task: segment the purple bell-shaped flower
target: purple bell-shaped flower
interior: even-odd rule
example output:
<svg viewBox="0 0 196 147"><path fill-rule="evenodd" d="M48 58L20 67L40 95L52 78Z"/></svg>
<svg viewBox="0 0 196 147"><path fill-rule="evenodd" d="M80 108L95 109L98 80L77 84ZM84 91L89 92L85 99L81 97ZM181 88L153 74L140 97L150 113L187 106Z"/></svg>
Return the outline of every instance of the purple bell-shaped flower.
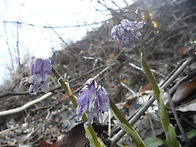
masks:
<svg viewBox="0 0 196 147"><path fill-rule="evenodd" d="M103 86L98 86L96 81L94 79L90 78L84 85L84 87L80 91L77 99L77 103L78 105L76 111L76 119L79 120L80 120L83 114L86 113L88 117L88 124L92 124L93 122L94 115L96 114L97 118L97 122L99 122L99 118L100 114L106 112L104 111L108 111L110 103L106 91Z"/></svg>
<svg viewBox="0 0 196 147"><path fill-rule="evenodd" d="M125 19L121 21L121 24L114 26L111 31L111 35L113 40L117 40L122 47L135 46L134 38L139 39L143 38L142 37L141 32L140 34L139 30L144 24L144 22L143 21L139 22L135 21L130 21L129 23L129 21Z"/></svg>
<svg viewBox="0 0 196 147"><path fill-rule="evenodd" d="M29 80L30 86L29 90L30 94L36 94L38 90L40 91L42 90L46 92L47 90L48 92L48 84L45 82L47 78L47 74L48 75L50 74L52 70L51 61L47 59L45 59L37 58L34 64L32 65L31 70L31 76Z"/></svg>

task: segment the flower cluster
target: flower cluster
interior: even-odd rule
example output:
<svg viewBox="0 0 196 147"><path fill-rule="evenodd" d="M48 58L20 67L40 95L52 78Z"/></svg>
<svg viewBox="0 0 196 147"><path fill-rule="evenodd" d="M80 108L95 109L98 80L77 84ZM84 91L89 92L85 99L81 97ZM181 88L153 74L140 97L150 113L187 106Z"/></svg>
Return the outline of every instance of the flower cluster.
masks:
<svg viewBox="0 0 196 147"><path fill-rule="evenodd" d="M129 22L129 21L125 19L121 21L121 24L114 26L111 31L111 35L113 40L115 40L116 39L122 47L127 47L131 45L135 46L134 40L134 36L137 40L138 39L142 38L142 36L140 32L139 33L139 29L144 25L144 22L143 21L137 22L138 21L133 21Z"/></svg>
<svg viewBox="0 0 196 147"><path fill-rule="evenodd" d="M31 76L29 80L30 85L29 92L32 94L36 94L38 89L40 92L41 90L46 91L47 85L45 81L46 81L47 77L47 75L51 73L52 69L51 63L50 60L46 59L37 58L34 64L32 65L31 70Z"/></svg>
<svg viewBox="0 0 196 147"><path fill-rule="evenodd" d="M99 122L99 117L100 113L103 113L109 109L110 102L105 89L101 86L100 85L98 86L96 81L94 79L90 78L84 85L83 89L81 90L80 91L77 99L77 103L78 105L76 111L76 118L77 120L81 119L82 115L85 113L87 113L88 119L88 124L92 124L93 122L94 114L96 114L97 118L97 122Z"/></svg>

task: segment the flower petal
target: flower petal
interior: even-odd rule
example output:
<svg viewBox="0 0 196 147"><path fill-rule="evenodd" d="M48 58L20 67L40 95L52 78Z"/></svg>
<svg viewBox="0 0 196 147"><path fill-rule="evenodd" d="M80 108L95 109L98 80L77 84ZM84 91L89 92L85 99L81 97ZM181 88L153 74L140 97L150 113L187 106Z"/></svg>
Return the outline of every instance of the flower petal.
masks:
<svg viewBox="0 0 196 147"><path fill-rule="evenodd" d="M95 80L91 78L84 84L84 86L81 91L80 91L76 102L77 102L78 105L76 111L76 117L77 121L80 117L81 118L84 113L87 113L88 119L88 124L91 123L93 123L94 114L96 114L97 118L97 122L99 122L99 120L100 112L104 112L108 110L109 106L109 99L104 88L100 86L97 88L98 86Z"/></svg>
<svg viewBox="0 0 196 147"><path fill-rule="evenodd" d="M144 24L144 23L142 20L141 22L133 21L129 22L129 21L125 19L120 22L122 23L117 26L114 26L111 31L111 35L113 40L116 39L122 47L127 47L131 45L133 46L135 45L134 40L134 36L137 39L141 39L142 37L141 32L140 34L139 30Z"/></svg>
<svg viewBox="0 0 196 147"><path fill-rule="evenodd" d="M37 58L34 64L32 65L31 70L31 76L29 80L30 85L31 83L29 90L30 93L36 93L38 89L39 90L48 91L48 87L46 81L48 74L50 74L52 70L52 68L50 60L46 59Z"/></svg>

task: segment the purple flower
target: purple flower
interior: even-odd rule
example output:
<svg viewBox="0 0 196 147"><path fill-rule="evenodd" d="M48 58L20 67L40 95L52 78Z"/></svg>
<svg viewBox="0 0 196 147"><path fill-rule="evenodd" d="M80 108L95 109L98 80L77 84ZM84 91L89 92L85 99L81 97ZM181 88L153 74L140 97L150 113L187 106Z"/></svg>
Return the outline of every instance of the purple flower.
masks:
<svg viewBox="0 0 196 147"><path fill-rule="evenodd" d="M36 94L38 90L41 91L41 90L46 91L47 91L47 83L45 82L47 78L47 75L51 73L52 69L51 63L50 60L46 59L37 58L34 64L32 65L31 70L31 76L29 80L30 86L29 90L30 94Z"/></svg>
<svg viewBox="0 0 196 147"><path fill-rule="evenodd" d="M122 47L127 47L131 45L135 46L134 39L134 38L139 39L143 38L142 37L141 32L140 34L139 30L144 24L144 23L142 20L141 22L133 21L129 22L129 21L125 19L121 21L121 24L114 26L111 31L111 35L113 40L117 40Z"/></svg>
<svg viewBox="0 0 196 147"><path fill-rule="evenodd" d="M88 124L92 124L93 122L94 114L96 114L97 118L97 122L99 122L99 117L100 113L103 113L109 109L110 102L105 89L101 86L98 86L96 81L94 79L90 78L84 85L84 86L81 91L80 91L77 99L77 103L78 105L76 111L76 118L77 120L81 119L82 115L85 113L87 113L88 119Z"/></svg>

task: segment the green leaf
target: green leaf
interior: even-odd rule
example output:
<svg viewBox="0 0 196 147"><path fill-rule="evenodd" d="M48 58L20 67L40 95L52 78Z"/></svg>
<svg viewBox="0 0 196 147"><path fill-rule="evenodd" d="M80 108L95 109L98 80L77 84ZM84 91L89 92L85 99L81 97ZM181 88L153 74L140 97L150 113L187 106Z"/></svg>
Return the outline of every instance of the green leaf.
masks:
<svg viewBox="0 0 196 147"><path fill-rule="evenodd" d="M125 131L131 136L133 140L137 147L144 147L144 143L142 141L140 137L131 126L127 126L126 124L122 123L120 123L120 125L123 129Z"/></svg>
<svg viewBox="0 0 196 147"><path fill-rule="evenodd" d="M106 147L102 140L98 137L99 145L100 143L101 147Z"/></svg>
<svg viewBox="0 0 196 147"><path fill-rule="evenodd" d="M195 135L196 137L196 131L194 130L192 130L187 133L187 138L190 139L194 137Z"/></svg>
<svg viewBox="0 0 196 147"><path fill-rule="evenodd" d="M177 140L176 133L175 132L175 128L170 124L168 127L168 133L166 134L167 144L171 147L179 147L180 146Z"/></svg>
<svg viewBox="0 0 196 147"><path fill-rule="evenodd" d="M146 147L157 147L161 145L166 145L164 141L159 138L149 138L145 140L144 139L144 143Z"/></svg>
<svg viewBox="0 0 196 147"><path fill-rule="evenodd" d="M160 91L159 102L159 114L162 124L163 127L165 132L168 132L168 127L170 123L169 117L168 116L167 111L164 104L163 93L163 91Z"/></svg>
<svg viewBox="0 0 196 147"><path fill-rule="evenodd" d="M119 121L122 128L128 133L129 133L131 137L136 145L139 144L139 147L144 147L144 144L138 133L133 129L129 123L125 118L121 112L112 100L110 98L110 106L112 110L114 117ZM128 127L128 131L127 129Z"/></svg>

